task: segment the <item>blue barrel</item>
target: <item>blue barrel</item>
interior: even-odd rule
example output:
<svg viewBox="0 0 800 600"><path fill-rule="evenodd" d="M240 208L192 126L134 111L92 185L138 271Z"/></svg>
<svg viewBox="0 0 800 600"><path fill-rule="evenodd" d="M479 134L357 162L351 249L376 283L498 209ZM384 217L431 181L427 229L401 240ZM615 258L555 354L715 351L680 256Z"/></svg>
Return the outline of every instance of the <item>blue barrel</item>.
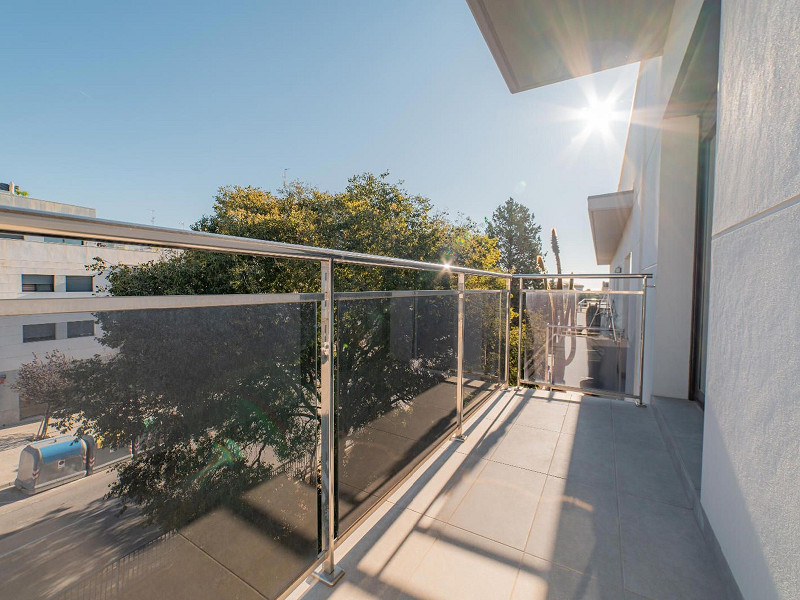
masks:
<svg viewBox="0 0 800 600"><path fill-rule="evenodd" d="M87 468L88 448L85 440L69 435L65 435L34 442L26 446L21 452L17 477L15 481L15 486L27 494L34 494L87 475Z"/></svg>

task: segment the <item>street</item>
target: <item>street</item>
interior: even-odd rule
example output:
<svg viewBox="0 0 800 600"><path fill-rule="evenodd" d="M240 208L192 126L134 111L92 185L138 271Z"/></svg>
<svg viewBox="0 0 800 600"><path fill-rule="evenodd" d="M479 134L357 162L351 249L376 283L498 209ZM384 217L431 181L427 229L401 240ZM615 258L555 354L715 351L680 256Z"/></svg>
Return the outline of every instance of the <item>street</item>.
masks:
<svg viewBox="0 0 800 600"><path fill-rule="evenodd" d="M128 509L122 516L118 515L119 501L103 499L116 473L111 469L29 497L12 487L0 491L0 581L2 585L2 597L17 600L49 598L83 578L96 572L158 536L159 532L154 526L143 527L143 519L137 509Z"/></svg>

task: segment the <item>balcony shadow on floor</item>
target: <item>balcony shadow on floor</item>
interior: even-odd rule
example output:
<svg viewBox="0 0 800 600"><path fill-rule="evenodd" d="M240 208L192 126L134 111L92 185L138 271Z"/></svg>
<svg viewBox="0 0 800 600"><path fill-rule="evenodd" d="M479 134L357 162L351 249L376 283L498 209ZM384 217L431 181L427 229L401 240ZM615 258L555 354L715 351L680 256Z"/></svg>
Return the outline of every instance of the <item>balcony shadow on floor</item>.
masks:
<svg viewBox="0 0 800 600"><path fill-rule="evenodd" d="M682 498L677 477L663 466L659 439L652 439L652 414L629 403L569 394L538 394L508 391L481 408L466 425L467 441L461 444L450 442L438 450L409 481L405 482L337 551L347 575L334 589L315 584L298 590L293 597L318 598L602 598L727 598L705 553L705 546L689 509L670 500ZM634 460L642 454L649 460Z"/></svg>

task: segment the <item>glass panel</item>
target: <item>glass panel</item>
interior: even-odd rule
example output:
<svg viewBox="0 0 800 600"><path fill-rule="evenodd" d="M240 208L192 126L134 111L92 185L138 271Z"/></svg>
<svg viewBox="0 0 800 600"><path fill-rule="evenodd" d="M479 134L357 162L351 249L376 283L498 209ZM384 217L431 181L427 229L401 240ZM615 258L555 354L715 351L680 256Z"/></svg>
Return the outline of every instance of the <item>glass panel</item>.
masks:
<svg viewBox="0 0 800 600"><path fill-rule="evenodd" d="M93 276L66 276L66 292L90 292L94 291L93 286Z"/></svg>
<svg viewBox="0 0 800 600"><path fill-rule="evenodd" d="M446 292L442 294L411 297L397 293L378 299L351 294L337 300L337 397L338 533L343 533L407 472L454 426L456 393L455 381L458 295Z"/></svg>
<svg viewBox="0 0 800 600"><path fill-rule="evenodd" d="M477 406L481 400L489 396L500 384L503 365L505 320L504 315L504 292L497 290L489 291L466 291L464 303L464 389L463 394L465 410L471 405Z"/></svg>
<svg viewBox="0 0 800 600"><path fill-rule="evenodd" d="M13 449L17 459L2 462L4 482L16 478L16 487L1 492L5 512L0 512L0 577L4 598L230 598L276 597L314 562L318 554L318 458L317 301L217 306L181 308L182 297L161 297L172 308L140 309L143 298L117 298L121 311L44 315L60 324L93 321L96 335L71 338L58 336L33 357L4 334L0 370L10 375L3 393L19 389L46 405L51 414L50 439L31 444L23 440ZM0 316L0 331L19 331L27 320L43 319L43 315Z"/></svg>
<svg viewBox="0 0 800 600"><path fill-rule="evenodd" d="M23 343L38 342L56 340L56 323L33 323L31 324L26 324L22 326L22 337Z"/></svg>
<svg viewBox="0 0 800 600"><path fill-rule="evenodd" d="M526 327L524 349L524 379L529 382L565 386L585 390L633 395L638 393L638 349L641 318L641 295L624 289L629 286L636 290L641 281L613 280L614 289L591 291L525 290L524 295L525 323Z"/></svg>
<svg viewBox="0 0 800 600"><path fill-rule="evenodd" d="M54 292L54 275L22 274L22 292Z"/></svg>
<svg viewBox="0 0 800 600"><path fill-rule="evenodd" d="M94 328L95 324L94 320L84 320L80 321L71 321L67 322L67 337L70 338L92 336L94 335Z"/></svg>

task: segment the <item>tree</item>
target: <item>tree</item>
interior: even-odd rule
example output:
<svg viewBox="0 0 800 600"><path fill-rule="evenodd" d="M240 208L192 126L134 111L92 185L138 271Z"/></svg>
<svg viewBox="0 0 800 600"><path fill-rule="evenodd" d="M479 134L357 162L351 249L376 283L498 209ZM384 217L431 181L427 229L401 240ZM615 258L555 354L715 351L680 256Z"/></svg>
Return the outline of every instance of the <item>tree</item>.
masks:
<svg viewBox="0 0 800 600"><path fill-rule="evenodd" d="M46 438L52 408L62 404L67 390L70 384L68 375L71 363L58 349L45 354L43 361L34 353L32 361L21 365L18 372L15 389L20 392L22 399L33 404L45 404L45 409L44 417L36 436L37 440Z"/></svg>
<svg viewBox="0 0 800 600"><path fill-rule="evenodd" d="M202 217L192 228L200 231L441 263L446 262L487 270L497 270L501 258L496 241L482 232L471 220L451 221L446 214L435 211L429 199L408 193L401 184L388 182L388 172L378 176L368 173L352 177L344 191L339 193L324 192L299 182L292 183L275 193L252 187L229 186L218 189L213 215ZM162 260L134 267L122 265L111 266L108 276L110 292L116 295L261 293L278 292L318 292L319 268L315 262L190 251L184 251ZM427 288L445 290L453 283L436 272L343 265L337 265L335 281L338 289L349 291ZM110 267L100 261L94 266L100 272Z"/></svg>
<svg viewBox="0 0 800 600"><path fill-rule="evenodd" d="M500 253L499 267L506 272L524 273L538 273L537 256L542 254L542 246L540 237L541 227L535 222L533 213L526 207L510 197L506 202L496 208L487 226L486 231L488 236L496 239Z"/></svg>
<svg viewBox="0 0 800 600"><path fill-rule="evenodd" d="M112 351L74 364L69 371L70 391L62 395L55 413L60 428L95 434L114 447L148 436L154 439L147 452L122 465L110 494L139 504L150 519L166 529L180 528L221 503L238 513L252 511L240 498L254 488L276 477L283 465L313 455L317 442L317 316L314 302L262 305L99 312L95 316L102 332L99 342ZM365 174L352 178L344 192L330 194L296 182L275 193L251 187L220 188L212 214L194 224L196 230L439 262L455 262L482 269L496 269L500 256L496 243L468 219L453 223L446 215L434 211L428 199L411 195L384 175ZM337 311L337 385L355 400L342 403L337 419L342 432L353 432L402 403L408 404L427 388L445 380L448 374L436 366L449 358L436 353L408 359L397 357L392 347L393 299L352 302ZM108 291L113 295L227 294L319 291L319 266L314 262L181 250L141 266L107 265L98 259L92 269L108 271ZM335 279L338 290L450 289L454 277L420 271L337 265ZM285 521L263 523L278 536L292 534ZM430 320L437 324L447 323L448 308ZM300 499L295 504L311 511L314 503ZM441 337L454 336L455 329L443 326ZM451 311L456 297L447 296Z"/></svg>

